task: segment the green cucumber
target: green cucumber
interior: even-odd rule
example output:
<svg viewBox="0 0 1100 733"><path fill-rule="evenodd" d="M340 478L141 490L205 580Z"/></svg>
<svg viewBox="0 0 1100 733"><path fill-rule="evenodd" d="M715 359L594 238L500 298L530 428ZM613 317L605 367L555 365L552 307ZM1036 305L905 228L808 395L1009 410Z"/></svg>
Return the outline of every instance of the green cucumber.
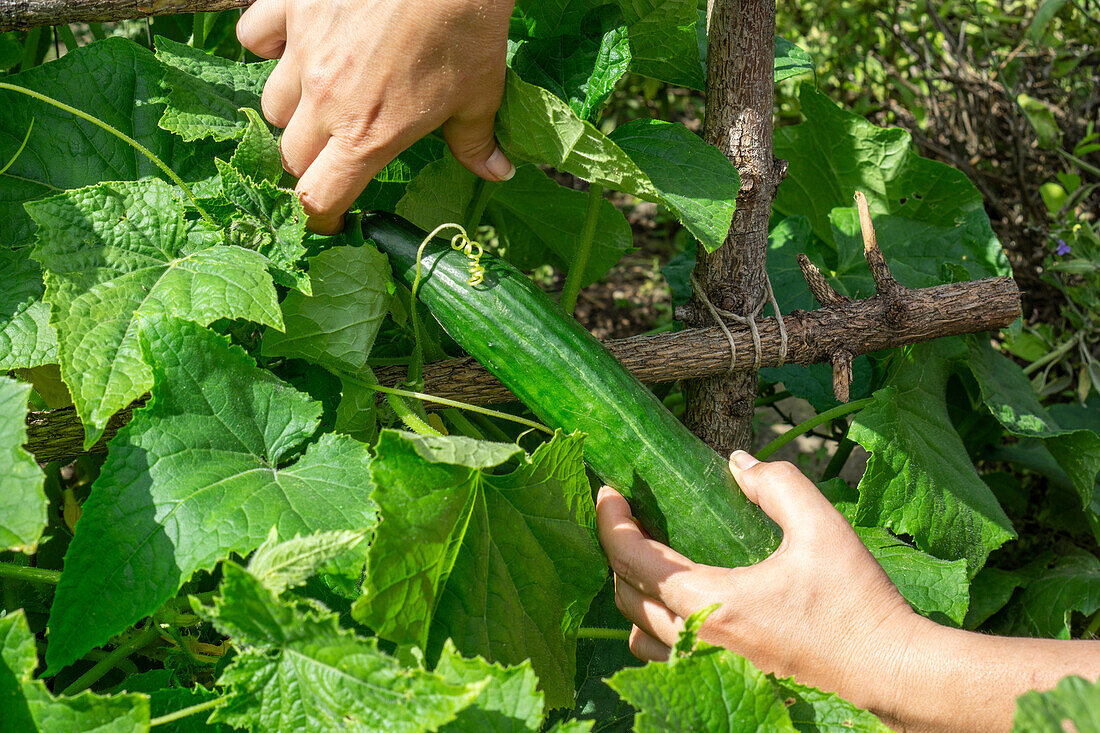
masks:
<svg viewBox="0 0 1100 733"><path fill-rule="evenodd" d="M596 339L512 265L487 253L480 260L486 271L482 285L467 285L469 260L446 241L437 239L424 248L419 296L450 336L494 375L549 427L585 433L584 460L603 481L621 491L629 500L636 517L651 535L696 561L721 566L749 565L765 558L777 547L781 534L776 525L743 495L730 473L727 462L694 435ZM396 276L410 287L415 277L417 251L426 234L408 222L387 214L370 214L363 219L363 234L388 254Z"/></svg>

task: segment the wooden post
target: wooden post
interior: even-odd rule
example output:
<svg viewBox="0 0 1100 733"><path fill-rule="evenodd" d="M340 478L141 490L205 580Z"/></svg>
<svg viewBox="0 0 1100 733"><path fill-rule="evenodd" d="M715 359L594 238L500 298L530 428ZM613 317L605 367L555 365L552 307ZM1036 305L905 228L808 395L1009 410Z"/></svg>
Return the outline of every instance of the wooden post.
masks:
<svg viewBox="0 0 1100 733"><path fill-rule="evenodd" d="M773 159L773 139L775 0L710 0L704 138L724 152L738 169L742 180L736 211L725 245L709 254L700 246L694 276L712 304L739 314L753 313L766 296L767 227L774 195L786 167ZM750 446L758 378L754 370L685 382L686 404L685 422L697 435L723 455ZM708 312L696 295L689 310L691 326L712 326Z"/></svg>

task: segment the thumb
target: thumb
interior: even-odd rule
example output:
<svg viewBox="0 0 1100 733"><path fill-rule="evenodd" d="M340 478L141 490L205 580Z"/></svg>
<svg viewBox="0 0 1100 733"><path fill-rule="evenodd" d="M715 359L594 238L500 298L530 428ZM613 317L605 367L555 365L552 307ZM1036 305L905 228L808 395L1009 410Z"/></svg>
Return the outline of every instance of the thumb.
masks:
<svg viewBox="0 0 1100 733"><path fill-rule="evenodd" d="M746 452L737 450L730 458L730 467L734 477L748 498L755 503L780 526L786 536L797 537L831 524L835 520L846 523L842 516L821 493L813 482L802 474L795 466L785 461L761 462Z"/></svg>
<svg viewBox="0 0 1100 733"><path fill-rule="evenodd" d="M492 114L482 114L475 116L457 115L446 122L442 128L443 135L452 153L459 163L477 176L492 182L511 180L515 173L515 167L499 147L494 136L495 110Z"/></svg>

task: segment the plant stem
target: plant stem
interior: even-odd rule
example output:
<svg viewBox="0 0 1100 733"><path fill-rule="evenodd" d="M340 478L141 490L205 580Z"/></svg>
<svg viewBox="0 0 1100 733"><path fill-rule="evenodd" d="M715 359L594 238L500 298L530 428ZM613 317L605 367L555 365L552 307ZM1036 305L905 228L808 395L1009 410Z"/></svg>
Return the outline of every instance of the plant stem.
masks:
<svg viewBox="0 0 1100 733"><path fill-rule="evenodd" d="M574 312L577 299L590 256L601 205L603 200L603 188L600 184L592 183L589 190L588 206L584 223L573 259L570 265L561 298L561 307L571 316Z"/></svg>
<svg viewBox="0 0 1100 733"><path fill-rule="evenodd" d="M0 578L7 578L30 582L56 585L60 582L61 573L57 571L7 563L0 563Z"/></svg>
<svg viewBox="0 0 1100 733"><path fill-rule="evenodd" d="M629 639L630 631L623 629L613 629L594 627L581 627L578 631L577 638L606 639L628 641Z"/></svg>
<svg viewBox="0 0 1100 733"><path fill-rule="evenodd" d="M827 465L820 479L821 483L830 480L838 476L849 458L855 446L855 442L845 436L838 445L834 454Z"/></svg>
<svg viewBox="0 0 1100 733"><path fill-rule="evenodd" d="M71 52L77 49L79 46L72 29L68 24L59 24L56 28L66 48L67 52Z"/></svg>
<svg viewBox="0 0 1100 733"><path fill-rule="evenodd" d="M102 22L90 22L88 25L94 40L97 41L103 40L106 36Z"/></svg>
<svg viewBox="0 0 1100 733"><path fill-rule="evenodd" d="M455 408L449 408L441 412L443 416L450 422L455 431L461 434L481 440L486 440L485 435L468 419L463 415L461 411Z"/></svg>
<svg viewBox="0 0 1100 733"><path fill-rule="evenodd" d="M473 198L469 207L465 223L465 230L472 238L476 238L476 233L484 215L487 205L495 192L497 184L478 178L475 187Z"/></svg>
<svg viewBox="0 0 1100 733"><path fill-rule="evenodd" d="M149 721L149 728L162 725L221 706L228 701L228 697L219 697L158 717L154 718Z"/></svg>
<svg viewBox="0 0 1100 733"><path fill-rule="evenodd" d="M34 126L35 119L33 117L24 138L18 149L8 161L0 170L0 175L2 175L12 166L22 153L26 146Z"/></svg>
<svg viewBox="0 0 1100 733"><path fill-rule="evenodd" d="M8 90L26 95L67 112L79 118L91 123L122 140L145 156L166 174L172 182L182 189L207 224L216 225L205 210L200 206L188 185L170 167L143 145L121 131L107 123L83 111L33 90L4 82L0 82L0 89Z"/></svg>
<svg viewBox="0 0 1100 733"><path fill-rule="evenodd" d="M875 400L872 396L864 399L840 405L817 415L795 426L779 436L769 443L756 454L756 458L761 461L765 460L781 448L816 427L837 418L859 410L869 405Z"/></svg>
<svg viewBox="0 0 1100 733"><path fill-rule="evenodd" d="M755 403L755 407L767 407L792 396L792 393L788 390L783 390L778 392L757 398Z"/></svg>
<svg viewBox="0 0 1100 733"><path fill-rule="evenodd" d="M1023 368L1024 375L1030 375L1047 364L1058 359L1065 354L1068 353L1081 337L1081 334L1077 334L1050 352Z"/></svg>
<svg viewBox="0 0 1100 733"><path fill-rule="evenodd" d="M131 654L143 648L159 638L159 627L150 621L149 625L129 641L121 644L71 684L62 692L62 696L72 696L88 688L117 666L120 661L126 658Z"/></svg>
<svg viewBox="0 0 1100 733"><path fill-rule="evenodd" d="M386 394L388 402L402 422L410 430L422 436L441 436L441 433L430 425L423 419L403 401L400 396L392 394Z"/></svg>
<svg viewBox="0 0 1100 733"><path fill-rule="evenodd" d="M198 12L193 14L192 46L197 49L201 50L205 48L206 36L206 28L205 17L208 13Z"/></svg>
<svg viewBox="0 0 1100 733"><path fill-rule="evenodd" d="M30 29L24 41L24 54L20 66L20 72L34 67L36 63L38 46L40 45L43 28L40 26Z"/></svg>

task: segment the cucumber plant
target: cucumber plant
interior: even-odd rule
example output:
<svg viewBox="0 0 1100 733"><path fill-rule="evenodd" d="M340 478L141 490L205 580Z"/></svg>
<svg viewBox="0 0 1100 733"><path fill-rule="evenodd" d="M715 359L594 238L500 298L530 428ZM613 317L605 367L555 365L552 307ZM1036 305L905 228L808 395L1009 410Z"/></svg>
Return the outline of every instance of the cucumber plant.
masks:
<svg viewBox="0 0 1100 733"><path fill-rule="evenodd" d="M607 730L645 727L657 699L691 701L659 711L675 726L727 710L728 700L692 688L692 675L714 663L714 654L632 669L594 528L591 470L630 491L652 530L696 557L732 564L763 558L778 540L773 525L734 491L723 465L519 270L550 264L566 273L567 297L600 278L631 248L630 226L603 189L659 204L681 223L691 251L721 247L736 207L737 169L682 124L639 118L605 133L599 123L607 100L627 72L697 89L703 84L696 2L607 3L594 0L555 15L552 3L518 2L497 137L519 170L510 182L486 185L461 168L434 136L407 149L363 191L344 235L313 236L281 166L276 137L257 111L271 63L244 63L161 37L153 50L123 38L106 38L2 79L0 189L0 354L0 483L1 683L13 730L138 730L186 723L218 729L425 730ZM956 338L856 359L853 397L865 398L845 437L871 453L858 488L829 475L822 485L917 610L944 624L1052 636L1096 632L1099 517L1093 495L1100 456L1096 405L1043 405L1018 367L983 340ZM769 273L784 308L809 307L795 258L804 253L848 296L871 293L850 194L867 191L887 256L905 286L1010 273L977 192L960 172L912 153L906 133L877 128L829 101L807 80L801 91L802 123L776 131L776 151L791 164L773 211ZM725 652L722 685L741 691L731 716L787 730L840 716L873 731L878 720L837 697L764 674ZM492 410L454 403L429 413L420 366L465 350L482 360L528 405ZM975 465L994 460L1047 474L1067 546L1036 561L1012 551L1032 484ZM77 417L81 456L40 465L24 448L27 411L33 408ZM820 368L785 367L762 374L823 412L834 406ZM813 69L805 52L781 42L777 79ZM382 387L371 367L409 364L407 385ZM454 250L425 235L443 224L465 225ZM591 183L586 194L558 184L548 167ZM132 418L97 451L116 414L133 408Z"/></svg>

